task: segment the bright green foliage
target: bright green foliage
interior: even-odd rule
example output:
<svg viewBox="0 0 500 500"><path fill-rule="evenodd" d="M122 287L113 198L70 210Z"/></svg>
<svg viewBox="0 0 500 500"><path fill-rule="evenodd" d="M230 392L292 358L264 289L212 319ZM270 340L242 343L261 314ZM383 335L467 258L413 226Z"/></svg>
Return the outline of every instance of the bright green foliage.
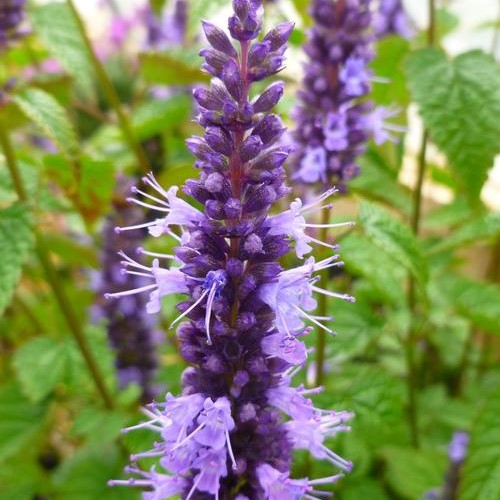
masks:
<svg viewBox="0 0 500 500"><path fill-rule="evenodd" d="M189 97L185 95L181 95L157 102L148 102L138 107L134 115L133 122L134 131L138 139L145 139L159 133L178 127L188 119L191 107L191 101Z"/></svg>
<svg viewBox="0 0 500 500"><path fill-rule="evenodd" d="M458 500L495 500L500 498L500 421L498 417L500 413L500 394L496 389L479 408L471 430L471 439L469 447L469 453L464 465L462 480Z"/></svg>
<svg viewBox="0 0 500 500"><path fill-rule="evenodd" d="M35 438L39 433L44 425L44 416L47 409L45 404L32 405L24 396L17 385L12 382L0 387L0 463L26 446L31 445L35 442Z"/></svg>
<svg viewBox="0 0 500 500"><path fill-rule="evenodd" d="M90 56L78 30L76 21L67 4L63 2L54 2L36 6L31 9L30 19L36 31L51 53L74 79L76 87L87 97L92 97L95 93L92 78L93 73Z"/></svg>
<svg viewBox="0 0 500 500"><path fill-rule="evenodd" d="M30 212L22 203L17 203L9 207L0 210L0 274L1 278L0 283L0 315L9 303L19 280L21 276L22 267L29 255L33 244L33 236Z"/></svg>
<svg viewBox="0 0 500 500"><path fill-rule="evenodd" d="M125 464L125 459L116 445L108 445L104 446L95 446L81 449L58 470L55 480L56 490L61 497L76 500L100 500L104 498L112 500L122 500L138 499L139 493L131 489L114 488L110 489L107 483L110 478L116 478L122 475L122 470Z"/></svg>
<svg viewBox="0 0 500 500"><path fill-rule="evenodd" d="M454 301L459 312L469 319L475 324L489 332L500 334L500 317L499 313L500 295L500 287L497 285L483 283L460 277L452 281L452 289Z"/></svg>
<svg viewBox="0 0 500 500"><path fill-rule="evenodd" d="M359 220L365 235L382 251L386 253L398 263L402 265L410 271L419 281L422 285L427 279L427 273L426 264L422 250L419 243L415 238L410 229L395 217L375 204L363 203L360 209Z"/></svg>
<svg viewBox="0 0 500 500"><path fill-rule="evenodd" d="M17 350L13 362L15 371L23 392L28 399L34 403L40 402L64 380L72 360L71 351L75 349L71 343L57 341L47 337L38 337L26 343Z"/></svg>
<svg viewBox="0 0 500 500"><path fill-rule="evenodd" d="M434 49L424 49L413 54L408 58L407 75L412 96L420 107L420 111L433 141L447 156L451 165L461 180L460 187L472 200L476 200L487 177L487 172L492 166L494 157L500 150L500 122L497 118L500 114L500 70L491 57L479 51L468 52L450 60L442 53Z"/></svg>
<svg viewBox="0 0 500 500"><path fill-rule="evenodd" d="M72 159L77 152L78 146L74 129L63 107L59 104L57 100L49 94L39 89L29 89L13 97L16 103L24 114L29 118L53 141L64 156L68 159Z"/></svg>
<svg viewBox="0 0 500 500"><path fill-rule="evenodd" d="M392 487L402 499L409 500L421 500L426 492L441 484L445 473L447 463L445 454L432 451L419 451L408 448L400 448L389 446L383 450L383 454L387 462L386 479Z"/></svg>
<svg viewBox="0 0 500 500"><path fill-rule="evenodd" d="M161 53L154 52L150 53L144 53L140 55L141 72L148 83L167 85L187 85L199 82L207 81L208 77L199 69L198 58L196 54L186 55L186 53Z"/></svg>
<svg viewBox="0 0 500 500"><path fill-rule="evenodd" d="M468 221L455 230L447 237L438 242L432 249L433 252L447 250L470 244L478 243L482 240L500 235L500 213L495 212L491 213L484 213Z"/></svg>

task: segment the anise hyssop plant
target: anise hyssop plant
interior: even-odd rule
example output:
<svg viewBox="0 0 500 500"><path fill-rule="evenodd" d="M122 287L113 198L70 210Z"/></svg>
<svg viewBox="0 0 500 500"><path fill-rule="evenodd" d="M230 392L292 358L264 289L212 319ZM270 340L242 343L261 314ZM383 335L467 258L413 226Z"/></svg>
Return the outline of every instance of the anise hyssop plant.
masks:
<svg viewBox="0 0 500 500"><path fill-rule="evenodd" d="M259 95L251 97L251 85L282 70L286 44L293 27L290 23L280 24L259 40L263 11L260 0L234 0L228 27L233 43L223 30L205 21L202 25L211 48L203 49L204 69L214 78L209 88L196 88L193 95L200 107L199 123L204 129L204 135L186 141L200 171L199 179L186 181L184 193L203 208L199 210L179 197L177 186L165 190L151 174L144 179L145 189L135 188L133 202L159 212L159 218L139 226L147 227L153 237L169 236L179 241L174 256L155 254L150 267L138 263L129 255L123 262L128 272L151 278L151 285L110 295L116 297L143 292L149 292L148 312L159 312L163 296L176 293L188 295L178 306L177 331L180 353L189 365L182 376L183 394L178 397L168 394L164 402L152 403L144 410L149 420L135 427L148 428L159 433L154 449L131 457L133 461L156 456L160 466L145 472L135 465L128 468L137 478L110 483L146 487L145 499L161 499L178 494L187 499L284 499L324 497L325 493L315 489L336 481L342 473L316 479L290 479L293 449L307 449L314 458L327 460L340 471L349 471L352 465L325 446L324 440L347 428L346 423L352 414L315 408L308 396L321 390L291 386L294 377L307 360L307 350L301 338L314 330L308 323L324 329L329 318L314 316L315 292L349 300L353 299L317 287L316 272L341 264L336 254L317 262L312 256L293 269L283 269L278 260L293 249L301 260L320 242L310 235L318 226L305 220L327 203L333 189L307 204L298 199L280 213L276 203L288 193L283 165L290 151L278 141L285 130L279 117L270 112L283 94L283 83L273 83ZM120 232L136 227L116 228ZM170 267L159 265L170 260Z"/></svg>

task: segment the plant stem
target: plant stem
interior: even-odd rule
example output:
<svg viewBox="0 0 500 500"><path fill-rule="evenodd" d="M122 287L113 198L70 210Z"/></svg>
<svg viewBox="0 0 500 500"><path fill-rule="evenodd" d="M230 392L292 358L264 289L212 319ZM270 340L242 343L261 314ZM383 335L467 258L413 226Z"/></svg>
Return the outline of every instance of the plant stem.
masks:
<svg viewBox="0 0 500 500"><path fill-rule="evenodd" d="M417 370L415 356L415 347L417 339L417 335L414 318L417 316L418 302L415 277L411 274L409 277L407 302L411 317L411 321L404 347L407 370L408 421L410 430L410 437L412 445L417 448L419 447L418 416L417 379ZM420 232L420 228L422 197L422 190L426 167L426 157L428 141L429 137L428 130L424 128L418 159L418 165L417 180L413 195L413 210L411 218L411 227L415 236L418 237ZM427 32L427 43L431 48L435 43L435 27L436 23L435 18L435 0L429 0L428 6L429 14L429 22Z"/></svg>
<svg viewBox="0 0 500 500"><path fill-rule="evenodd" d="M326 341L326 332L322 329L318 329L316 336L316 361L315 386L319 386L323 385L324 377L324 372ZM323 294L319 294L318 301L318 316L327 316L327 295ZM321 214L321 224L324 225L328 224L330 211L328 207L323 207ZM328 270L324 270L321 276L319 287L328 289ZM328 237L328 227L321 227L319 239L322 241L326 242ZM322 258L317 259L321 260Z"/></svg>
<svg viewBox="0 0 500 500"><path fill-rule="evenodd" d="M83 21L78 12L74 4L73 0L67 0L67 3L76 21L81 36L88 50L97 78L109 104L115 112L119 126L126 142L133 153L142 171L146 174L151 170L146 156L142 147L135 137L129 120L125 112L122 107L120 100L102 64L98 58L93 48L85 28Z"/></svg>
<svg viewBox="0 0 500 500"><path fill-rule="evenodd" d="M112 409L114 405L111 395L106 385L102 374L89 346L79 320L66 293L65 292L57 271L51 262L49 252L43 237L35 228L35 250L38 258L46 275L48 283L53 292L62 314L68 325L69 329L75 340L78 346L93 380L99 393L107 409ZM16 158L9 137L3 125L0 121L0 145L4 153L7 165L19 199L23 202L28 203L29 201L26 190L23 184L19 171Z"/></svg>
<svg viewBox="0 0 500 500"><path fill-rule="evenodd" d="M418 302L415 277L411 274L409 277L407 302L412 319L404 346L407 371L408 420L410 431L410 435L412 446L419 448L418 420L417 381L417 370L415 358L416 331L413 319L417 313ZM418 166L417 181L413 195L413 211L411 219L411 226L414 234L418 237L420 229L420 224L423 180L425 175L427 144L428 142L428 132L424 129L418 161Z"/></svg>

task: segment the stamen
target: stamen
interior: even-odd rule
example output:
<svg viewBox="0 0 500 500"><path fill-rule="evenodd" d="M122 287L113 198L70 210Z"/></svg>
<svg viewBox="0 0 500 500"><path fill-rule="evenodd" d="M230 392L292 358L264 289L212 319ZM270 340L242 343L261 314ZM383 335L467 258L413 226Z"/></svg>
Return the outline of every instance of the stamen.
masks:
<svg viewBox="0 0 500 500"><path fill-rule="evenodd" d="M142 207L167 213L171 211L171 209L169 208L158 207L145 202L143 202L135 198L129 197L125 199L127 200L126 201L142 206Z"/></svg>
<svg viewBox="0 0 500 500"><path fill-rule="evenodd" d="M136 252L140 255L147 255L153 257L169 259L175 259L175 256L170 254L166 254L148 251L141 247L137 247Z"/></svg>
<svg viewBox="0 0 500 500"><path fill-rule="evenodd" d="M177 322L178 322L184 317L191 312L194 308L200 304L200 303L205 297L209 292L211 290L205 290L196 302L193 304L185 311L173 321L169 327L170 330Z"/></svg>
<svg viewBox="0 0 500 500"><path fill-rule="evenodd" d="M107 299L112 298L116 298L141 293L141 292L153 289L157 287L157 285L153 284L142 287L126 291L115 293L107 293L103 295Z"/></svg>
<svg viewBox="0 0 500 500"><path fill-rule="evenodd" d="M336 298L339 298L350 302L354 302L356 301L355 297L352 296L347 294L340 294L323 289L315 286L311 286L312 289L317 292L326 295Z"/></svg>
<svg viewBox="0 0 500 500"><path fill-rule="evenodd" d="M133 194L140 194L145 197L150 199L167 207L169 207L168 203L165 201L151 195L141 190L134 186L131 190Z"/></svg>

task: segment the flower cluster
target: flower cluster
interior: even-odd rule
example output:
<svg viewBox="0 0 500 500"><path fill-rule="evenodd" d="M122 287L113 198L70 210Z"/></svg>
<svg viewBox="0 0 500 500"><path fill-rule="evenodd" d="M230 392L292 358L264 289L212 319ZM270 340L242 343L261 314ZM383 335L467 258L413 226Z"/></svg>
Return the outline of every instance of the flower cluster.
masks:
<svg viewBox="0 0 500 500"><path fill-rule="evenodd" d="M8 44L8 42L19 37L20 35L18 28L24 17L24 8L25 0L3 0L0 3L0 50Z"/></svg>
<svg viewBox="0 0 500 500"><path fill-rule="evenodd" d="M293 113L297 125L293 135L296 148L294 159L294 178L301 182L343 186L345 182L359 173L357 158L365 151L368 139L373 137L378 144L391 137L388 131L393 127L383 122L394 113L386 108L374 109L372 103L364 98L369 94L374 77L367 66L373 57L373 38L371 0L312 0L311 11L314 23L304 50L308 56L302 87L298 94L299 102Z"/></svg>
<svg viewBox="0 0 500 500"><path fill-rule="evenodd" d="M317 272L342 264L335 255L317 262L312 256L296 268L284 270L278 261L293 248L299 259L310 253L314 244L330 246L308 234L317 225L306 222L308 217L327 206L333 189L305 205L298 199L282 211L272 214L288 191L284 166L290 150L279 141L285 130L279 117L270 113L283 94L283 83L273 83L259 95L251 96L251 85L282 70L286 45L294 25L283 22L260 39L263 12L261 0L233 0L234 13L227 24L234 43L223 30L208 22L202 23L210 48L203 49L204 68L213 78L210 88L197 88L192 92L200 108L199 123L204 129L204 136L190 138L186 144L195 157L200 177L186 182L183 192L203 208L199 209L181 198L177 186L165 190L151 174L144 178L145 189L134 188L135 204L160 213L156 220L116 229L120 232L146 227L153 237L170 236L179 242L172 255L155 254L150 267L124 256L126 269L151 280L148 285L110 295L122 298L142 292L149 293L148 312L159 312L163 296L180 293L188 297L178 305L179 315L172 324L184 320L177 329L179 351L189 365L182 375L183 394L178 397L168 394L164 402L150 404L144 411L149 420L136 426L158 432L160 438L152 450L133 456L131 461L157 456L164 472L141 470L135 465L128 469L137 477L110 483L146 487L145 499L162 499L179 493L185 499L260 499L317 498L326 494L315 488L336 482L340 474L317 479L290 479L292 449L307 449L315 458L326 460L341 471L350 471L351 464L326 447L325 440L348 428L346 422L353 416L348 412L316 409L309 396L322 388L292 387L292 380L305 363L308 352L301 338L313 331L311 324L330 331L326 323L331 318L314 316L315 293L353 300L350 296L339 295L318 287Z"/></svg>
<svg viewBox="0 0 500 500"><path fill-rule="evenodd" d="M379 4L374 17L374 28L376 36L379 38L392 35L397 35L406 38L411 38L413 34L413 30L411 26L403 5L402 0L380 0Z"/></svg>
<svg viewBox="0 0 500 500"><path fill-rule="evenodd" d="M124 387L133 382L138 384L142 389L142 400L147 403L156 395L152 385L152 380L157 364L155 353L156 340L161 335L155 330L156 322L145 310L146 298L141 295L123 296L113 301L99 301L91 308L94 321L106 319L109 341L116 353L116 363L119 386ZM126 236L115 231L116 224L136 224L143 220L143 210L126 202L125 197L131 185L130 181L120 177L113 204L114 209L105 222L102 233L103 245L100 260L101 272L95 276L94 286L100 297L106 292L118 291L126 287L137 288L145 285L145 278L137 273L125 273L115 256L118 251L125 256L136 249L142 242L145 236L143 230L130 231Z"/></svg>

